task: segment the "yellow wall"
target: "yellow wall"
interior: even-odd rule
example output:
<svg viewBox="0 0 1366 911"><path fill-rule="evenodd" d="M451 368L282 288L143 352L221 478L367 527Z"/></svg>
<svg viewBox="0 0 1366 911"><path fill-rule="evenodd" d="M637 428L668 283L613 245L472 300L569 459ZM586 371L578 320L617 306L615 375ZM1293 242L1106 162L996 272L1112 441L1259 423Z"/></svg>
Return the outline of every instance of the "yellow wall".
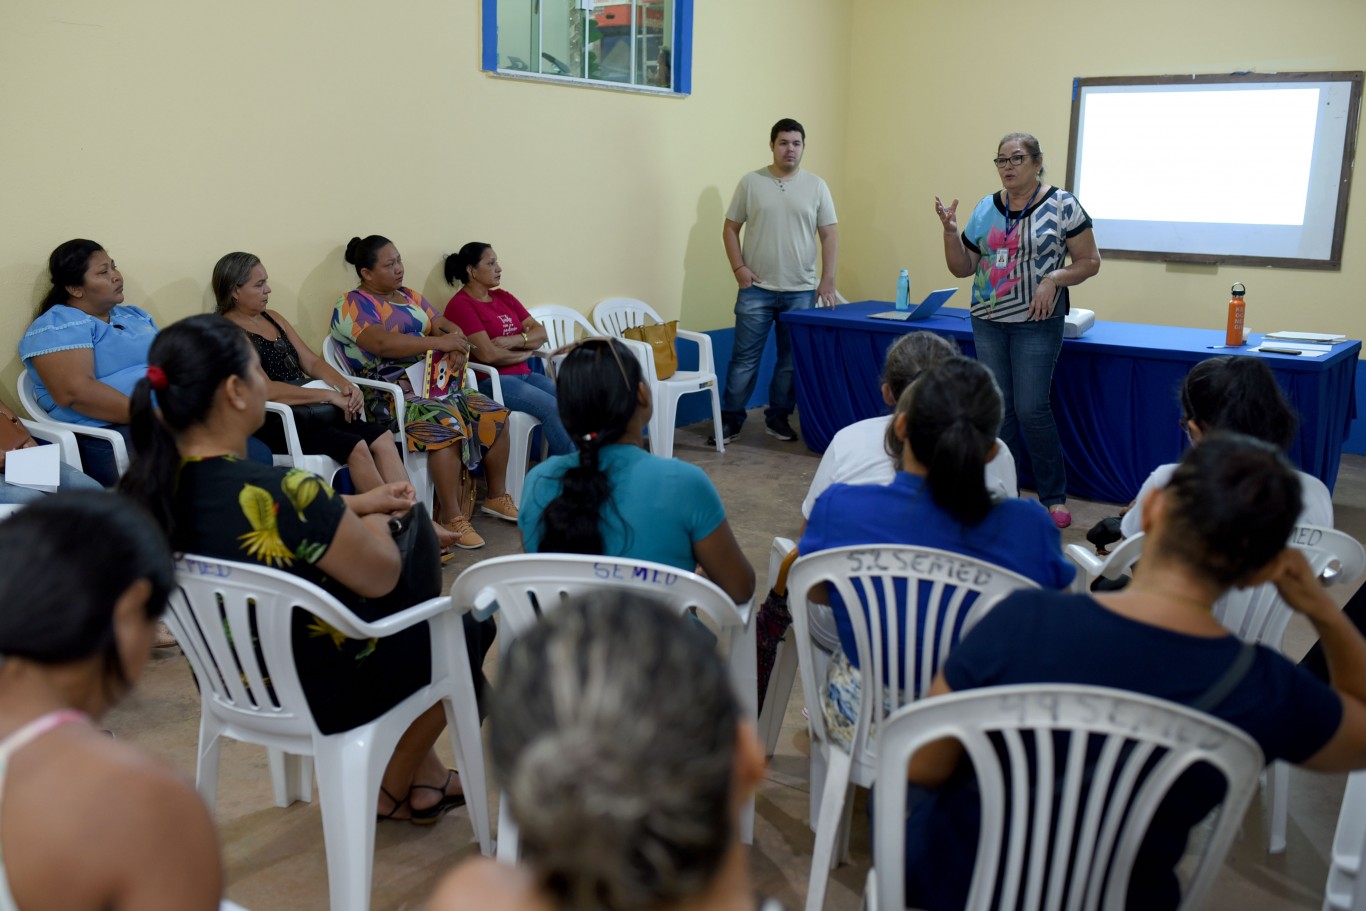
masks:
<svg viewBox="0 0 1366 911"><path fill-rule="evenodd" d="M724 208L741 173L769 162L767 128L781 116L797 116L811 132L807 165L841 193L849 64L849 8L822 0L697 2L693 96L676 99L494 79L479 71L481 18L476 0L411 0L394 4L340 0L246 0L212 5L171 0L8 0L0 5L0 311L14 330L0 350L0 396L11 402L18 336L46 289L46 256L57 243L82 235L105 244L125 274L128 302L148 308L161 324L212 306L207 286L212 264L225 252L242 248L262 256L272 277L273 303L310 341L324 335L332 302L355 282L341 251L352 234L380 233L395 239L406 261L409 283L442 307L450 292L441 279L441 258L465 240L487 240L498 248L507 288L530 306L555 302L587 311L603 296L635 295L701 329L729 325L735 287L719 241Z"/></svg>
<svg viewBox="0 0 1366 911"><path fill-rule="evenodd" d="M961 306L971 283L952 278L944 267L940 224L933 210L933 195L961 198L960 214L999 185L990 160L1003 133L1019 130L1035 133L1043 147L1050 180L1064 181L1073 77L1191 73L1353 70L1366 68L1361 37L1366 33L1366 4L1350 0L1285 3L1280 0L1150 0L1142 4L1051 0L962 3L853 0L846 172L840 205L842 251L841 286L846 296L892 299L898 267L910 268L915 292L958 284ZM1248 325L1255 330L1316 329L1366 337L1366 311L1359 292L1366 282L1366 189L1359 174L1352 189L1341 272L1182 265L1112 260L1072 297L1075 305L1097 310L1102 319L1209 327L1223 326L1231 282L1247 282ZM1256 156L1260 139L1253 124L1243 136L1229 138L1228 154ZM1133 137L1135 178L1143 179L1142 136Z"/></svg>

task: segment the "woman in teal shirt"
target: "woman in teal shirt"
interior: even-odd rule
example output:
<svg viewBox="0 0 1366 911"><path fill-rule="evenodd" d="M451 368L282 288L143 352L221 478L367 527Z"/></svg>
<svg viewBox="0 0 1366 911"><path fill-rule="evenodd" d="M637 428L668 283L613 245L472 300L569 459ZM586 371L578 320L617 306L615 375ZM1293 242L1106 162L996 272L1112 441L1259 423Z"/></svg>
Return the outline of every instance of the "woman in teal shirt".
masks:
<svg viewBox="0 0 1366 911"><path fill-rule="evenodd" d="M700 468L674 459L659 458L643 450L643 431L653 413L650 391L632 351L616 339L586 338L571 349L559 370L558 403L561 420L580 451L547 459L528 474L518 517L526 552L587 553L650 560L693 572L698 567L738 603L749 600L754 590L754 572L735 540L717 491Z"/></svg>

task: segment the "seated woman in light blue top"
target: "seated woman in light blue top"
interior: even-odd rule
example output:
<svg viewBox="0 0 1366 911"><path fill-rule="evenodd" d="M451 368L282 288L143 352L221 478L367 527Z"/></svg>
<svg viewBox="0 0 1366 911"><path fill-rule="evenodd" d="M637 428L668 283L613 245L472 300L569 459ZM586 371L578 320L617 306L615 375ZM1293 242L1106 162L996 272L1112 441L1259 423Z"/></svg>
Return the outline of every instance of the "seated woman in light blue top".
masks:
<svg viewBox="0 0 1366 911"><path fill-rule="evenodd" d="M650 560L690 571L700 569L738 603L749 600L754 590L754 572L735 540L716 490L701 469L678 460L660 458L643 450L643 431L652 413L651 396L637 360L621 342L594 337L578 343L570 349L559 371L558 406L563 424L580 451L550 458L528 473L520 507L519 524L527 552L582 553Z"/></svg>
<svg viewBox="0 0 1366 911"><path fill-rule="evenodd" d="M91 426L110 427L128 437L129 395L135 383L146 373L147 351L158 329L150 315L140 308L124 305L123 279L111 257L97 242L76 238L57 247L48 258L53 287L41 305L41 311L19 342L19 353L32 376L36 401L56 420ZM103 442L79 437L86 470L109 487L116 478L111 455Z"/></svg>

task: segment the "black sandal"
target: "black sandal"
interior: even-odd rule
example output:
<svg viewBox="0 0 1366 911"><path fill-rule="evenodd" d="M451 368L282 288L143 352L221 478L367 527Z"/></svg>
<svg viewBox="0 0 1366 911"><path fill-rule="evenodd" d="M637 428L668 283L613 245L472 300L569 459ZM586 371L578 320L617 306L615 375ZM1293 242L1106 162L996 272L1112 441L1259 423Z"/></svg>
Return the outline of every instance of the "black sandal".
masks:
<svg viewBox="0 0 1366 911"><path fill-rule="evenodd" d="M441 787L419 784L413 784L410 788L410 796L413 789L427 789L437 791L442 794L442 798L435 804L430 807L420 809L410 806L410 814L409 821L416 825L433 825L448 811L466 804L466 797L463 793L451 795L445 792L452 778L458 773L452 769L448 769L448 776Z"/></svg>
<svg viewBox="0 0 1366 911"><path fill-rule="evenodd" d="M411 817L396 817L395 814L403 807L408 804L407 796L401 800L397 799L382 786L380 788L381 794L390 800L394 805L388 813L384 814L376 814L379 821L405 821Z"/></svg>

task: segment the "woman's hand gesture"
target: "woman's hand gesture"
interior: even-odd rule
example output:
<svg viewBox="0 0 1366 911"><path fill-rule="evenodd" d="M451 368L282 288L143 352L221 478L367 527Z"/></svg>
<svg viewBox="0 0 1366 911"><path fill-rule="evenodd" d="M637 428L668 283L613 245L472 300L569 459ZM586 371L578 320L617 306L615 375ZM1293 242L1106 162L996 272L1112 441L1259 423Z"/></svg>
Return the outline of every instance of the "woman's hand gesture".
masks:
<svg viewBox="0 0 1366 911"><path fill-rule="evenodd" d="M935 201L936 213L940 219L946 234L955 236L959 233L956 212L959 202L956 197L948 206L944 204L940 197L936 196Z"/></svg>
<svg viewBox="0 0 1366 911"><path fill-rule="evenodd" d="M1312 620L1326 613L1337 613L1338 609L1314 573L1305 556L1300 550L1288 547L1273 559L1269 579L1288 606Z"/></svg>

